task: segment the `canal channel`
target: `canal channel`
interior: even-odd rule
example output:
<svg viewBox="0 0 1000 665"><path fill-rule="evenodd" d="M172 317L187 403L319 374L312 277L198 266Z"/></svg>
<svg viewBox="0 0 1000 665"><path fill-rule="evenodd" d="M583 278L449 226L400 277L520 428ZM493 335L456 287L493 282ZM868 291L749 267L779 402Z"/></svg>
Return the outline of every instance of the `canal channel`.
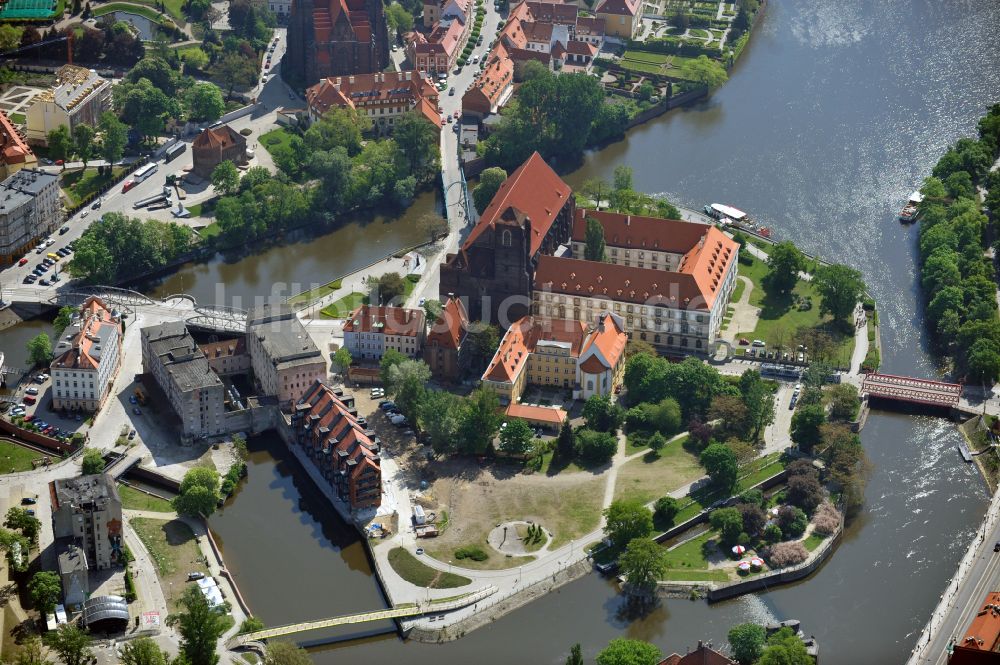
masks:
<svg viewBox="0 0 1000 665"><path fill-rule="evenodd" d="M631 132L625 140L588 155L568 179L574 186L593 176L608 179L619 163L633 167L636 189L661 193L695 208L713 200L742 208L804 249L861 268L881 310L884 370L929 377L937 370L924 345L914 251L917 230L894 222L895 212L949 143L972 132L986 104L1000 100L1000 5L990 0L938 3L927 0L770 0L768 12L729 82L703 104L664 116ZM457 641L442 645L411 644L389 635L312 649L317 665L342 662L471 663L562 663L570 644L580 641L589 659L615 636L640 638L681 654L700 638L723 644L728 627L741 621L796 618L820 641L823 664L902 663L978 524L986 505L985 486L955 450L958 434L947 421L874 412L862 437L874 467L863 513L851 523L834 556L813 576L796 584L710 606L701 601L670 600L641 620L624 617L615 587L592 574ZM210 524L251 607L269 625L374 609L385 604L359 539L328 508L274 439L252 441L249 479ZM405 214L359 220L324 236L297 241L244 258L218 258L206 264L187 266L154 288L155 296L187 290L202 301L247 307L257 296L287 292L342 275L422 239L414 221L434 204L427 195ZM0 333L8 358L15 357L34 331L23 326Z"/></svg>

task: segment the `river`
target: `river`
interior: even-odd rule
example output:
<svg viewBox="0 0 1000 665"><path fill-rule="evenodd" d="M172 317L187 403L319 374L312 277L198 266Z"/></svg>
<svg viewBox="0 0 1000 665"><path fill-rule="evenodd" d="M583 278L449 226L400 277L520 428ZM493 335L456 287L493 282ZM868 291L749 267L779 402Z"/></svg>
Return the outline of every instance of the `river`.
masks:
<svg viewBox="0 0 1000 665"><path fill-rule="evenodd" d="M581 168L566 177L574 186L591 177L609 178L619 163L634 167L636 189L662 193L693 208L714 201L738 206L810 252L860 268L880 306L885 371L931 377L936 370L921 328L914 245L917 229L899 226L894 215L949 143L971 133L986 104L1000 100L1000 5L992 0L771 0L768 10L730 81L703 104L667 115L631 132L625 140L587 155ZM819 639L823 664L902 663L978 524L986 505L985 485L956 452L957 432L947 421L875 412L861 437L874 465L863 512L851 525L833 557L806 581L719 604L668 599L651 616L631 621L619 615L620 600L610 583L592 574L457 641L440 646L404 643L392 635L312 650L317 665L342 662L471 663L562 663L570 644L580 642L589 659L615 636L649 639L667 652L683 652L702 638L723 645L728 627L741 621L796 618ZM211 524L225 546L227 559L253 609L271 624L381 607L383 602L357 539L321 505L309 483L269 440L255 441L248 482ZM203 300L245 307L277 283L278 293L342 275L420 238L413 224L420 209L404 215L349 224L326 236L272 249L251 257L187 267L157 288L157 294L187 290ZM11 330L0 335L7 347L14 343Z"/></svg>

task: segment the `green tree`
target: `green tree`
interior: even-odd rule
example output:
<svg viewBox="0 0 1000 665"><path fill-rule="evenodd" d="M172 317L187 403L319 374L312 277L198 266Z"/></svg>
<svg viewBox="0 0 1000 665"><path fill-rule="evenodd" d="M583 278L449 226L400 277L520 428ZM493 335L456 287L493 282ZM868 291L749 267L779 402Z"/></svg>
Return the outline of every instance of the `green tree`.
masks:
<svg viewBox="0 0 1000 665"><path fill-rule="evenodd" d="M803 452L810 453L815 445L820 442L820 428L826 421L825 408L820 404L811 404L797 409L791 420L791 438Z"/></svg>
<svg viewBox="0 0 1000 665"><path fill-rule="evenodd" d="M377 298L380 303L388 305L394 302L398 302L405 295L406 289L405 279L395 272L390 272L379 277L377 284Z"/></svg>
<svg viewBox="0 0 1000 665"><path fill-rule="evenodd" d="M393 2L385 7L384 12L387 23L390 31L394 33L396 37L404 33L412 30L414 21L413 15L397 2Z"/></svg>
<svg viewBox="0 0 1000 665"><path fill-rule="evenodd" d="M438 453L453 453L458 449L457 440L460 418L463 406L461 398L451 392L443 391L428 391L424 397L419 410L419 421L422 431L426 434L433 449Z"/></svg>
<svg viewBox="0 0 1000 665"><path fill-rule="evenodd" d="M729 630L728 639L734 659L741 665L753 665L762 654L764 649L766 638L766 632L762 626L754 623L745 623L734 626Z"/></svg>
<svg viewBox="0 0 1000 665"><path fill-rule="evenodd" d="M805 269L805 258L792 241L782 241L772 247L767 261L769 271L766 277L767 286L783 293L791 291L799 279L799 272Z"/></svg>
<svg viewBox="0 0 1000 665"><path fill-rule="evenodd" d="M741 513L736 507L728 507L714 510L710 515L709 521L713 529L719 531L721 543L725 546L729 547L735 544L743 530L743 518Z"/></svg>
<svg viewBox="0 0 1000 665"><path fill-rule="evenodd" d="M211 175L211 181L216 190L224 195L231 195L238 191L240 176L239 171L233 162L226 160L215 167Z"/></svg>
<svg viewBox="0 0 1000 665"><path fill-rule="evenodd" d="M571 460L575 454L576 446L576 440L575 433L570 423L569 417L562 422L556 443L556 454L560 460L565 461Z"/></svg>
<svg viewBox="0 0 1000 665"><path fill-rule="evenodd" d="M188 586L178 600L182 611L168 616L166 625L176 627L181 636L180 650L182 655L190 665L216 665L219 659L216 649L217 641L227 628L227 616L210 607L206 598L196 586Z"/></svg>
<svg viewBox="0 0 1000 665"><path fill-rule="evenodd" d="M100 450L96 448L86 447L82 459L81 474L88 475L98 474L102 472L105 466L105 461Z"/></svg>
<svg viewBox="0 0 1000 665"><path fill-rule="evenodd" d="M761 434L766 427L774 422L775 414L774 396L770 389L764 382L757 370L747 370L741 375L739 387L746 409L750 428L751 438L755 441L759 440Z"/></svg>
<svg viewBox="0 0 1000 665"><path fill-rule="evenodd" d="M73 138L70 133L69 128L65 125L61 125L55 129L47 133L47 140L49 153L54 159L59 160L69 161L74 145Z"/></svg>
<svg viewBox="0 0 1000 665"><path fill-rule="evenodd" d="M527 452L531 447L533 435L533 431L529 425L523 420L519 418L508 420L506 425L501 428L499 435L499 449L507 454L516 455L521 455Z"/></svg>
<svg viewBox="0 0 1000 665"><path fill-rule="evenodd" d="M163 58L157 55L147 55L135 64L124 77L126 81L133 84L137 83L142 79L147 79L154 86L168 96L173 96L177 91L178 76L174 68Z"/></svg>
<svg viewBox="0 0 1000 665"><path fill-rule="evenodd" d="M88 633L73 624L61 624L57 630L46 633L44 639L45 644L57 654L64 665L84 665L94 657L90 647L91 639ZM58 586L58 576L53 573L49 573L56 577L56 583Z"/></svg>
<svg viewBox="0 0 1000 665"><path fill-rule="evenodd" d="M35 366L46 365L52 360L52 347L50 337L45 333L40 333L27 342L28 360Z"/></svg>
<svg viewBox="0 0 1000 665"><path fill-rule="evenodd" d="M586 224L584 257L586 260L602 262L606 260L606 254L604 232L603 227L597 219L589 216L586 219Z"/></svg>
<svg viewBox="0 0 1000 665"><path fill-rule="evenodd" d="M484 387L478 387L465 402L460 414L458 424L458 447L461 452L476 454L482 454L488 449L497 433L501 422L499 399L494 391Z"/></svg>
<svg viewBox="0 0 1000 665"><path fill-rule="evenodd" d="M484 369L495 353L500 341L499 331L496 325L488 325L476 324L471 327L466 338L466 342L469 346L469 367L474 372L480 372Z"/></svg>
<svg viewBox="0 0 1000 665"><path fill-rule="evenodd" d="M700 456L700 462L715 485L725 491L731 491L736 485L738 477L738 465L735 453L724 444L714 443L707 446Z"/></svg>
<svg viewBox="0 0 1000 665"><path fill-rule="evenodd" d="M691 78L695 81L711 88L715 88L720 86L728 80L728 76L726 71L722 64L716 60L710 59L705 55L700 55L687 63L687 70Z"/></svg>
<svg viewBox="0 0 1000 665"><path fill-rule="evenodd" d="M472 193L474 205L478 213L482 215L486 208L508 176L507 172L503 169L498 167L491 167L484 170L480 175L479 182L474 188Z"/></svg>
<svg viewBox="0 0 1000 665"><path fill-rule="evenodd" d="M196 467L187 471L181 483L179 495L172 500L173 507L179 514L192 517L209 516L214 512L220 499L219 488L219 475L215 470L204 467Z"/></svg>
<svg viewBox="0 0 1000 665"><path fill-rule="evenodd" d="M755 665L811 665L814 661L807 651L803 642L790 628L784 627L769 637L767 644Z"/></svg>
<svg viewBox="0 0 1000 665"><path fill-rule="evenodd" d="M647 441L647 445L654 453L659 454L666 444L666 439L658 430L651 435Z"/></svg>
<svg viewBox="0 0 1000 665"><path fill-rule="evenodd" d="M620 406L614 403L609 395L593 395L585 402L582 413L588 428L598 431L614 433L619 429L624 418L624 414Z"/></svg>
<svg viewBox="0 0 1000 665"><path fill-rule="evenodd" d="M239 634L244 634L261 631L266 627L264 623L259 617L249 617L241 623Z"/></svg>
<svg viewBox="0 0 1000 665"><path fill-rule="evenodd" d="M606 648L599 653L596 658L597 665L656 665L661 659L662 653L657 647L644 641L621 638L617 638L610 641Z"/></svg>
<svg viewBox="0 0 1000 665"><path fill-rule="evenodd" d="M624 552L619 559L620 569L627 579L627 587L630 595L652 596L658 581L664 577L668 569L667 556L667 551L657 543L648 537L639 537L629 541Z"/></svg>
<svg viewBox="0 0 1000 665"><path fill-rule="evenodd" d="M264 661L264 665L311 665L312 661L308 652L292 643L283 641L269 641L266 646Z"/></svg>
<svg viewBox="0 0 1000 665"><path fill-rule="evenodd" d="M54 335L59 338L72 321L77 311L73 306L63 306L60 309L53 323Z"/></svg>
<svg viewBox="0 0 1000 665"><path fill-rule="evenodd" d="M418 417L420 405L426 394L425 384L431 379L431 372L427 364L421 360L407 359L389 368L388 374L389 378L388 386L392 388L391 394L400 410L411 422L416 422Z"/></svg>
<svg viewBox="0 0 1000 665"><path fill-rule="evenodd" d="M101 139L101 145L100 156L111 165L122 159L127 141L127 125L121 122L115 114L109 111L103 113L100 117L98 128Z"/></svg>
<svg viewBox="0 0 1000 665"><path fill-rule="evenodd" d="M618 443L616 436L608 432L601 432L589 429L581 429L576 434L575 452L577 457L593 465L608 463L617 451Z"/></svg>
<svg viewBox="0 0 1000 665"><path fill-rule="evenodd" d="M840 264L834 264L820 267L816 272L813 281L822 298L821 311L830 314L836 319L840 320L847 319L864 296L866 286L859 271Z"/></svg>
<svg viewBox="0 0 1000 665"><path fill-rule="evenodd" d="M581 645L578 643L572 646L565 662L565 665L584 665L581 649Z"/></svg>
<svg viewBox="0 0 1000 665"><path fill-rule="evenodd" d="M0 52L14 50L20 46L24 28L10 24L0 24Z"/></svg>
<svg viewBox="0 0 1000 665"><path fill-rule="evenodd" d="M426 171L436 170L439 164L440 148L438 128L419 112L411 111L396 119L393 128L393 139L398 146L407 162L411 173L419 178L423 178Z"/></svg>
<svg viewBox="0 0 1000 665"><path fill-rule="evenodd" d="M186 74L190 74L190 70L196 70L200 71L205 69L210 63L210 58L202 49L191 49L183 52L181 59L184 64Z"/></svg>
<svg viewBox="0 0 1000 665"><path fill-rule="evenodd" d="M13 506L7 512L4 524L5 528L19 530L30 542L35 543L40 530L41 524L40 520L25 509L17 506Z"/></svg>
<svg viewBox="0 0 1000 665"><path fill-rule="evenodd" d="M658 498L654 504L654 512L655 516L664 522L672 525L674 520L680 509L680 505L678 499L668 496Z"/></svg>
<svg viewBox="0 0 1000 665"><path fill-rule="evenodd" d="M187 90L186 97L190 119L197 122L213 122L219 119L225 111L225 103L220 88L213 83L204 81L196 83Z"/></svg>
<svg viewBox="0 0 1000 665"><path fill-rule="evenodd" d="M349 350L345 347L342 347L333 354L332 363L339 373L346 375L351 365L353 360Z"/></svg>
<svg viewBox="0 0 1000 665"><path fill-rule="evenodd" d="M42 642L38 637L30 636L25 639L20 648L16 651L11 665L54 665L44 657L42 650Z"/></svg>
<svg viewBox="0 0 1000 665"><path fill-rule="evenodd" d="M73 149L76 154L83 163L83 168L86 169L88 163L94 154L94 142L95 132L94 128L86 124L80 123L72 130Z"/></svg>
<svg viewBox="0 0 1000 665"><path fill-rule="evenodd" d="M635 538L647 538L653 531L652 513L641 501L620 499L612 502L604 512L606 522L603 533L612 541L615 546L622 548Z"/></svg>
<svg viewBox="0 0 1000 665"><path fill-rule="evenodd" d="M170 662L168 654L164 651L149 637L144 636L126 642L122 645L120 661L123 665L166 665Z"/></svg>
<svg viewBox="0 0 1000 665"><path fill-rule="evenodd" d="M830 400L831 410L830 414L833 419L852 421L857 414L860 406L860 399L857 387L851 384L843 383L831 387L828 392Z"/></svg>
<svg viewBox="0 0 1000 665"><path fill-rule="evenodd" d="M226 81L228 86L226 95L227 99L231 97L235 88L246 89L254 85L257 79L257 63L255 59L249 58L237 53L231 53L226 55L214 66L219 80Z"/></svg>
<svg viewBox="0 0 1000 665"><path fill-rule="evenodd" d="M52 613L61 596L61 582L58 574L50 571L41 571L34 574L28 585L28 592L34 606L43 616Z"/></svg>
<svg viewBox="0 0 1000 665"><path fill-rule="evenodd" d="M388 349L384 352L380 362L380 378L388 394L393 394L394 388L392 381L391 369L395 366L407 361L407 357L400 352L394 349Z"/></svg>
<svg viewBox="0 0 1000 665"><path fill-rule="evenodd" d="M116 107L120 111L123 121L130 125L146 139L164 133L168 118L177 118L181 110L178 100L159 89L149 79L143 78L134 84L121 84L116 87L114 96Z"/></svg>

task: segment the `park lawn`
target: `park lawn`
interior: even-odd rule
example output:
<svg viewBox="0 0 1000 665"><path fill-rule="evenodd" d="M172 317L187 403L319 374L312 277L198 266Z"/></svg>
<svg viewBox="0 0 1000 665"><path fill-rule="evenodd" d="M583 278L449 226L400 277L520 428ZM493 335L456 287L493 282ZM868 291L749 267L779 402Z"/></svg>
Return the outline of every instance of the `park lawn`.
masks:
<svg viewBox="0 0 1000 665"><path fill-rule="evenodd" d="M435 570L420 561L412 554L399 546L389 551L388 559L391 566L398 575L408 582L417 586L427 588L455 588L470 584L471 580L462 576L451 573Z"/></svg>
<svg viewBox="0 0 1000 665"><path fill-rule="evenodd" d="M205 563L193 533L188 525L178 519L168 521L137 517L131 519L130 523L155 563L161 586L166 596L169 610L173 613L179 609L178 602L186 587L188 572L205 572ZM147 583L141 574L136 584Z"/></svg>
<svg viewBox="0 0 1000 665"><path fill-rule="evenodd" d="M289 298L288 303L291 304L307 303L320 298L342 288L342 280L334 280L318 287L301 293Z"/></svg>
<svg viewBox="0 0 1000 665"><path fill-rule="evenodd" d="M368 296L359 292L352 292L321 309L320 312L322 317L336 319L344 318L358 307L369 302Z"/></svg>
<svg viewBox="0 0 1000 665"><path fill-rule="evenodd" d="M623 54L622 59L651 64L662 65L670 60L670 56L665 54L628 50Z"/></svg>
<svg viewBox="0 0 1000 665"><path fill-rule="evenodd" d="M737 279L736 284L731 295L730 302L739 302L746 288L746 284L743 280Z"/></svg>
<svg viewBox="0 0 1000 665"><path fill-rule="evenodd" d="M674 55L670 63L670 67L664 72L671 77L697 82L699 80L697 74L690 69L690 65L696 58Z"/></svg>
<svg viewBox="0 0 1000 665"><path fill-rule="evenodd" d="M110 175L99 175L97 167L89 167L85 169L77 169L63 172L60 177L60 186L72 206L78 206L89 197L96 194L101 188L109 183L114 182L120 177L124 170L122 167L113 167Z"/></svg>
<svg viewBox="0 0 1000 665"><path fill-rule="evenodd" d="M186 19L183 10L184 0L161 0L171 18L172 18L180 25L186 24ZM156 0L131 0L132 2L151 7L157 11Z"/></svg>
<svg viewBox="0 0 1000 665"><path fill-rule="evenodd" d="M18 472L29 471L33 469L32 461L44 458L42 454L6 440L0 440L0 474L5 474Z"/></svg>
<svg viewBox="0 0 1000 665"><path fill-rule="evenodd" d="M165 499L151 495L123 484L119 484L118 489L119 495L122 501L122 507L126 509L147 511L172 513L174 510L170 502Z"/></svg>
<svg viewBox="0 0 1000 665"><path fill-rule="evenodd" d="M628 456L644 450L648 450L648 444L647 446L648 436L642 432L629 432L626 437L626 447L625 454Z"/></svg>
<svg viewBox="0 0 1000 665"><path fill-rule="evenodd" d="M740 474L736 489L730 494L714 489L709 485L694 491L686 497L687 504L682 498L680 511L675 517L673 524L680 524L695 516L718 500L727 498L732 495L736 495L744 491L781 471L787 465L779 453L772 453L741 467Z"/></svg>
<svg viewBox="0 0 1000 665"><path fill-rule="evenodd" d="M644 503L648 503L674 490L703 476L705 472L697 456L684 447L688 437L682 437L668 443L657 455L652 451L641 457L630 461L619 469L614 494L614 500L638 500Z"/></svg>
<svg viewBox="0 0 1000 665"><path fill-rule="evenodd" d="M690 28L688 34L689 37L707 39L710 35L709 30L694 28Z"/></svg>
<svg viewBox="0 0 1000 665"><path fill-rule="evenodd" d="M707 570L709 565L704 553L707 543L715 537L715 532L711 531L706 532L683 543L666 552L666 563L668 569L682 569Z"/></svg>
<svg viewBox="0 0 1000 665"><path fill-rule="evenodd" d="M539 472L544 475L553 476L564 472L569 473L573 473L587 471L587 467L579 465L575 460L568 463L560 463L554 464L556 450L554 448L542 454L542 464Z"/></svg>
<svg viewBox="0 0 1000 665"><path fill-rule="evenodd" d="M664 581L689 581L696 582L700 581L711 582L726 582L731 579L726 570L722 569L713 569L709 570L690 571L686 570L668 570L662 579Z"/></svg>
<svg viewBox="0 0 1000 665"><path fill-rule="evenodd" d="M656 74L664 74L664 69L663 65L654 64L635 60L628 60L623 58L620 62L621 66L627 70L643 73Z"/></svg>
<svg viewBox="0 0 1000 665"><path fill-rule="evenodd" d="M210 240L220 235L221 233L221 227L216 221L198 230L199 237L204 241ZM191 215L194 215L193 211Z"/></svg>
<svg viewBox="0 0 1000 665"><path fill-rule="evenodd" d="M162 13L152 7L141 4L136 4L125 2L113 2L94 9L93 16L100 16L114 12L126 12L142 16L156 23L163 25L169 23L169 21L165 21Z"/></svg>
<svg viewBox="0 0 1000 665"><path fill-rule="evenodd" d="M808 551L812 552L827 538L815 533L811 533L804 541L804 545Z"/></svg>
<svg viewBox="0 0 1000 665"><path fill-rule="evenodd" d="M526 552L534 552L544 547L548 541L548 537L543 530L541 538L525 545ZM516 531L519 538L523 541L528 535L528 529L527 525L521 524L516 525Z"/></svg>
<svg viewBox="0 0 1000 665"><path fill-rule="evenodd" d="M273 155L272 148L276 148L282 145L286 146L289 144L292 134L283 128L277 128L259 136L259 142Z"/></svg>
<svg viewBox="0 0 1000 665"><path fill-rule="evenodd" d="M849 364L853 351L854 339L852 330L844 331L833 323L831 316L820 314L821 297L810 281L800 279L790 294L772 294L766 289L764 277L769 273L765 261L748 255L752 262L748 265L741 262L738 267L739 274L748 277L755 285L749 297L750 304L760 309L760 314L756 327L751 331L738 331L735 336L764 340L770 349L780 344L784 348L794 348L793 339L797 330L804 328L820 329L826 332L832 341L828 355L830 360L841 367ZM794 296L811 298L812 306L809 310L800 310L794 303Z"/></svg>

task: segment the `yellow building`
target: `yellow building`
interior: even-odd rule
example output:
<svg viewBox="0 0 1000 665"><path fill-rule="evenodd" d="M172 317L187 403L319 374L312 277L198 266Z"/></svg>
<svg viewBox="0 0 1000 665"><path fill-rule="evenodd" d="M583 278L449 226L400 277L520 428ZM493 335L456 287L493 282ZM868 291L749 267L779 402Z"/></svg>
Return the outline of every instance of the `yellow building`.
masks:
<svg viewBox="0 0 1000 665"><path fill-rule="evenodd" d="M71 131L80 123L96 127L101 114L110 109L111 99L111 83L97 74L94 70L72 65L64 65L56 71L57 85L34 98L26 113L26 128L27 140L33 144L46 145L48 133L64 125Z"/></svg>
<svg viewBox="0 0 1000 665"><path fill-rule="evenodd" d="M596 9L597 17L605 20L605 35L626 40L635 38L638 34L641 21L641 0L604 0Z"/></svg>

